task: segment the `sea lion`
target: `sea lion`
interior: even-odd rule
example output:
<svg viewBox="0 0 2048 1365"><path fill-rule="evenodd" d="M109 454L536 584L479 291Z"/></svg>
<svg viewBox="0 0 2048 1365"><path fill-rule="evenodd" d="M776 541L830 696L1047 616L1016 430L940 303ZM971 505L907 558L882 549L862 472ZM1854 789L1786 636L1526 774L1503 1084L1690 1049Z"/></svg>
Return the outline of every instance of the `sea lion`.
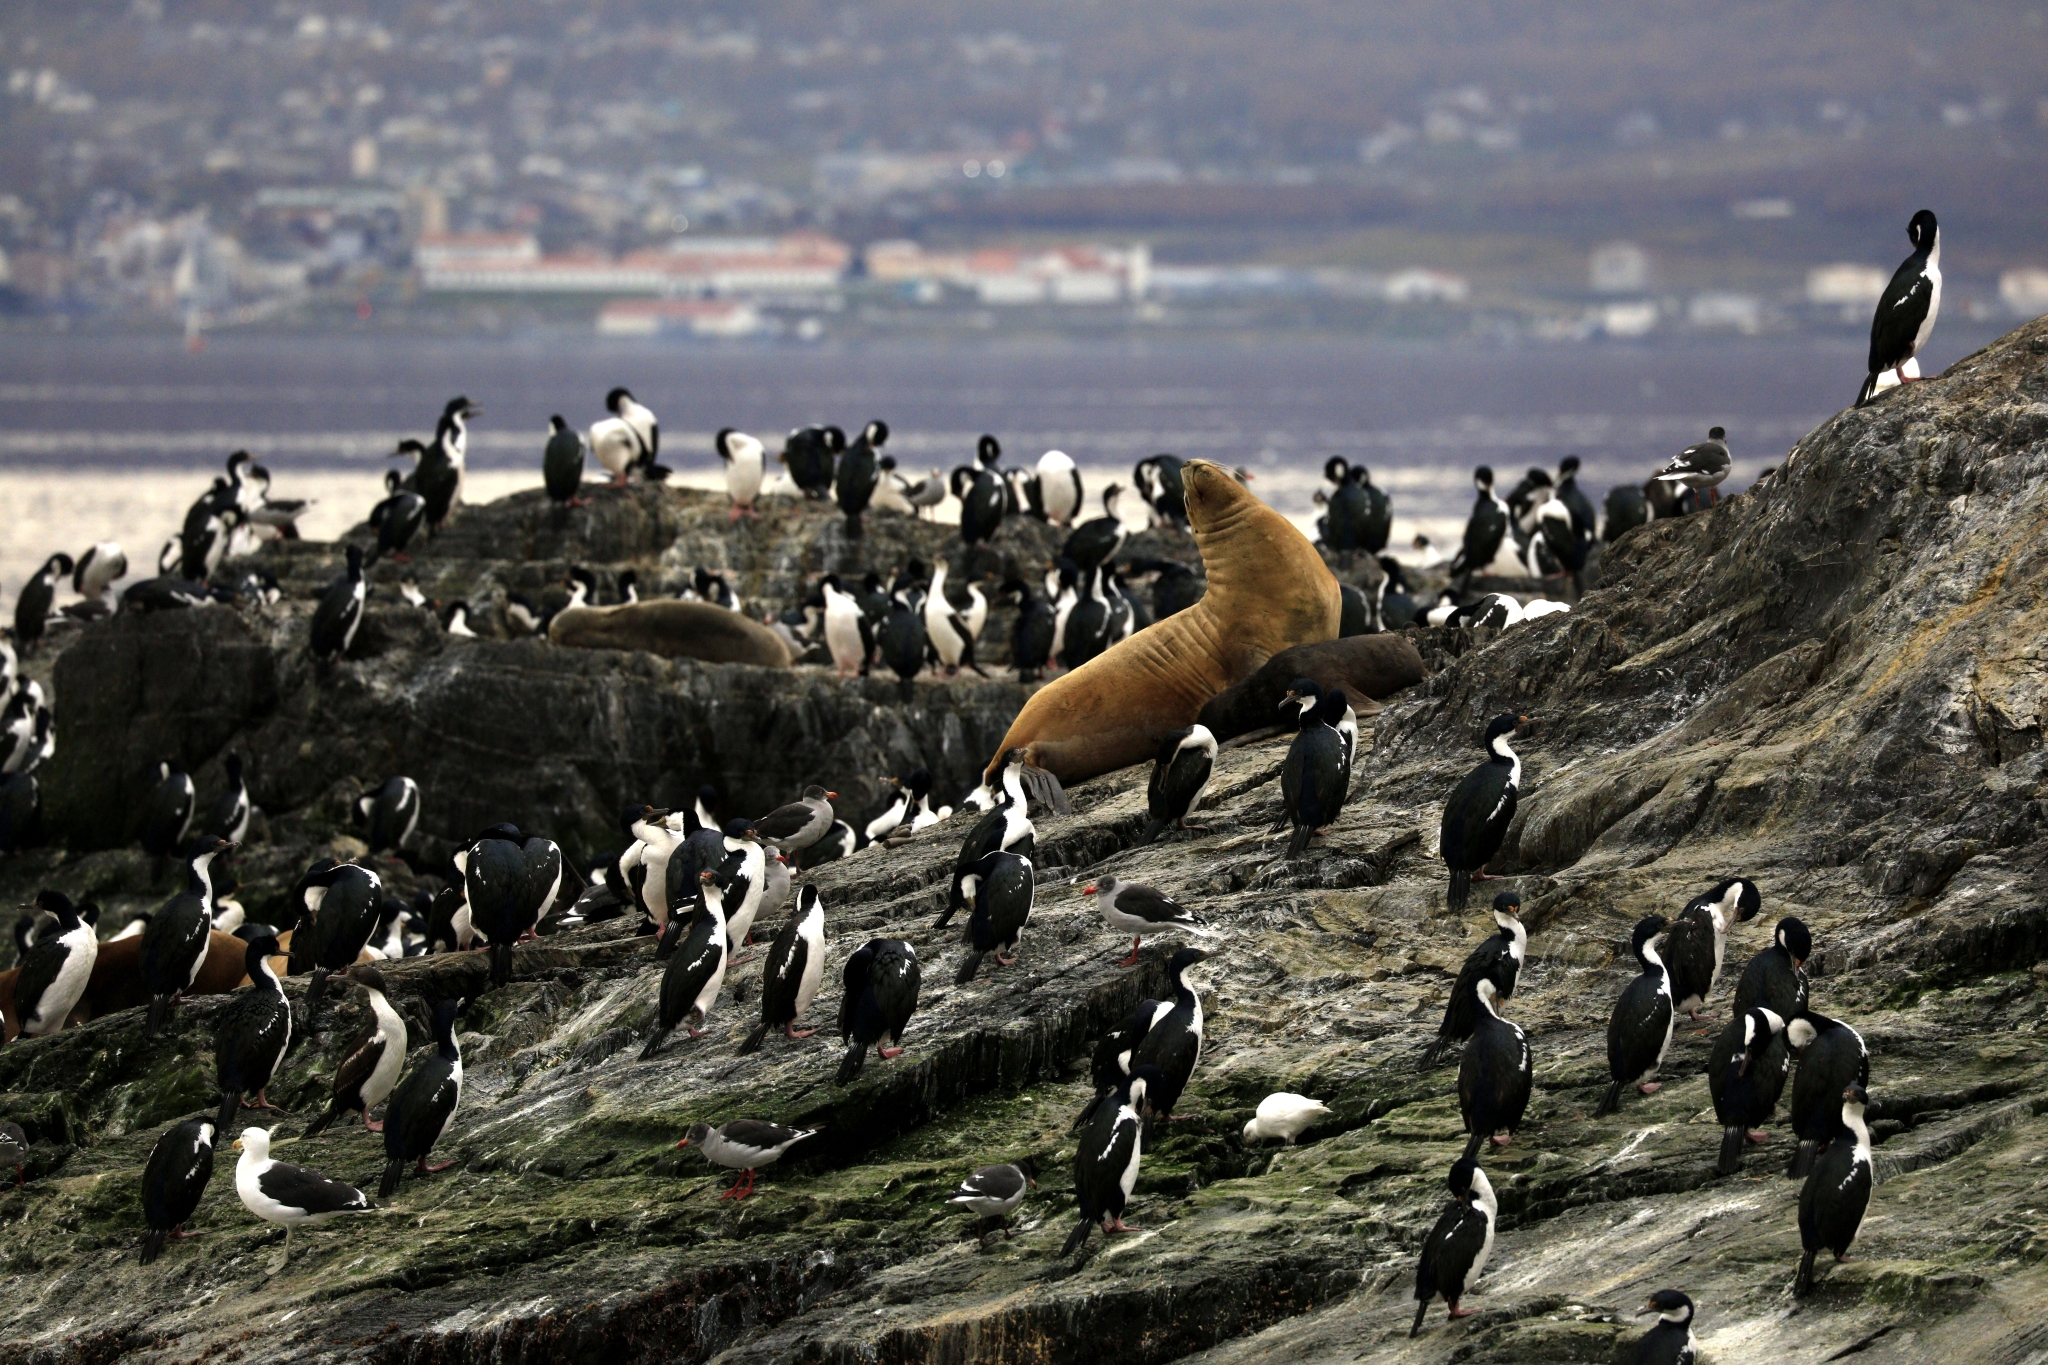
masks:
<svg viewBox="0 0 2048 1365"><path fill-rule="evenodd" d="M1066 784L1154 758L1164 735L1191 724L1205 703L1291 645L1337 638L1341 610L1338 584L1309 540L1284 517L1265 505L1222 468L1206 461L1189 461L1182 470L1186 509L1208 582L1201 601L1147 628L1042 688L1029 699L996 749L996 758L1021 745L1032 765ZM996 761L992 759L985 776L993 787Z"/></svg>
<svg viewBox="0 0 2048 1365"><path fill-rule="evenodd" d="M642 650L668 657L785 668L793 662L788 648L769 628L735 611L702 602L658 600L597 608L583 607L566 609L553 616L548 639L558 646Z"/></svg>
<svg viewBox="0 0 2048 1365"><path fill-rule="evenodd" d="M1200 711L1199 721L1220 741L1267 727L1291 723L1277 709L1292 682L1307 677L1324 688L1342 688L1352 706L1363 715L1378 710L1377 702L1423 680L1427 671L1413 642L1405 635L1378 633L1294 646L1277 653L1249 677L1213 697Z"/></svg>

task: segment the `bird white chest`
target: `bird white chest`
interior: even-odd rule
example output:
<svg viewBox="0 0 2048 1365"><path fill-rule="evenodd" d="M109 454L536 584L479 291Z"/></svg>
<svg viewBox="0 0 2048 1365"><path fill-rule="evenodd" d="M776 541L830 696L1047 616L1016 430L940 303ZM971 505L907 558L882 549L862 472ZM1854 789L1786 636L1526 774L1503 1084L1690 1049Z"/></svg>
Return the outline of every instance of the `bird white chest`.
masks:
<svg viewBox="0 0 2048 1365"><path fill-rule="evenodd" d="M66 949L66 957L56 977L43 995L38 1015L32 1027L24 1020L23 1031L40 1037L60 1028L84 992L97 956L98 944L94 929L81 923L77 928L64 933L59 940Z"/></svg>

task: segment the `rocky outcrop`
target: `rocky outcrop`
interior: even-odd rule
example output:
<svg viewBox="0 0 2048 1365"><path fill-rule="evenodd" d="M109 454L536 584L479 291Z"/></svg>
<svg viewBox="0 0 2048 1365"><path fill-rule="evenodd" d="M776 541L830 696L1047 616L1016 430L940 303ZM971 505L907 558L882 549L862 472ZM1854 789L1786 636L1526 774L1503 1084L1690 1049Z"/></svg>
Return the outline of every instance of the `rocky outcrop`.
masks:
<svg viewBox="0 0 2048 1365"><path fill-rule="evenodd" d="M1630 532L1576 610L1485 639L1423 631L1413 641L1436 674L1362 723L1360 772L1341 820L1294 862L1273 830L1283 738L1225 748L1200 829L1141 849L1146 773L1131 769L1073 787L1074 814L1039 817L1039 900L1017 964L954 986L958 929L932 930L962 829L958 820L816 871L834 947L813 1023L833 1017L846 953L880 932L911 939L926 969L907 1054L837 1089L829 1037L734 1053L758 1005L760 960L738 967L703 1036L638 1063L660 979L647 942L603 925L518 949L511 985L483 991L483 963L460 955L392 966L394 997L423 1030L428 998L475 994L462 1025L470 1088L445 1145L456 1170L402 1185L389 1210L298 1237L287 1273L260 1272L277 1235L242 1212L222 1167L186 1242L146 1269L133 1261L138 1173L164 1123L212 1103L206 999L147 1042L132 1011L0 1051L0 1109L35 1138L27 1188L0 1194L0 1359L40 1360L661 1361L1619 1361L1644 1293L1671 1284L1697 1300L1703 1359L2016 1362L2040 1351L2048 1164L2043 806L2041 600L2048 566L2048 322L1811 433L1764 485L1707 513ZM110 623L87 632L58 662L60 710L104 675L110 701L81 699L59 759L174 732L263 755L271 838L254 846L243 879L275 886L316 847L342 846L338 795L387 770L426 773L437 831L547 815L594 844L616 795L695 776L637 746L728 742L672 740L661 727L758 685L755 671L490 641L455 642L380 606L365 657L318 676L292 652L297 605L282 615ZM1790 1297L1798 1240L1782 1117L1734 1178L1714 1174L1719 1134L1702 1072L1715 1025L1680 1024L1660 1092L1595 1120L1628 925L1740 870L1762 885L1764 916L1730 934L1728 983L1787 912L1814 928L1813 1002L1869 1042L1879 1181L1853 1264L1826 1269L1814 1297ZM1407 1338L1414 1259L1462 1142L1451 1067L1419 1070L1452 977L1485 917L1445 914L1436 819L1488 716L1532 714L1522 805L1497 870L1522 892L1533 938L1510 1013L1529 1031L1538 1088L1514 1145L1485 1157L1501 1201L1501 1235L1468 1319ZM1171 934L1148 942L1134 971L1079 891L1098 873L1158 884L1210 918L1221 953L1202 967L1209 1045L1175 1122L1156 1125L1128 1216L1143 1231L1057 1259L1075 1215L1068 1174L1092 1037L1162 982ZM885 687L798 668L774 673L790 728L750 747L781 786L839 763L860 726L919 745L956 722L969 765L1019 700L1010 683L932 683L906 712ZM821 1129L736 1206L679 1137L688 1124L749 1115ZM1035 1155L1042 1178L1009 1239L979 1251L945 1195L976 1164ZM145 900L138 854L45 851L0 873L9 894L45 877L124 907ZM271 1093L304 1125L361 1014L341 999ZM1260 1097L1279 1088L1318 1096L1334 1111L1295 1148L1247 1147L1240 1131ZM279 1154L363 1182L382 1150L346 1125ZM66 829L127 799L110 766L98 779L52 771ZM496 754L459 713L502 691L525 739ZM201 670L250 678L232 716L210 711ZM363 756L361 768L321 756L319 733ZM806 732L826 756L783 755Z"/></svg>

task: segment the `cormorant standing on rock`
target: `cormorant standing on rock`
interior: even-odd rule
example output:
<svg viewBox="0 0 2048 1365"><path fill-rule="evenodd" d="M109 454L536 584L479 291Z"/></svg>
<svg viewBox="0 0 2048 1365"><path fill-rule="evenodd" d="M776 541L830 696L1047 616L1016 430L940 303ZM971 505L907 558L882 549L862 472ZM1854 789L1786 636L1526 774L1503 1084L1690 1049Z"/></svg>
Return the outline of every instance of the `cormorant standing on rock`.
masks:
<svg viewBox="0 0 2048 1365"><path fill-rule="evenodd" d="M1669 1045L1675 1017L1669 976L1660 959L1657 943L1670 925L1664 917L1652 915L1639 922L1632 933L1632 949L1642 969L1621 994L1612 1013L1607 1032L1608 1055L1612 1082L1596 1113L1596 1118L1616 1111L1624 1086L1633 1083L1646 1096L1662 1088L1654 1078Z"/></svg>
<svg viewBox="0 0 2048 1365"><path fill-rule="evenodd" d="M1501 1000L1512 998L1521 965L1526 958L1527 930L1520 918L1521 897L1517 891L1503 891L1494 898L1492 913L1498 932L1485 938L1467 957L1454 984L1437 1037L1423 1057L1422 1067L1432 1067L1444 1052L1471 1036L1478 1010L1476 988L1481 979L1491 982Z"/></svg>
<svg viewBox="0 0 2048 1365"><path fill-rule="evenodd" d="M1872 325L1867 377L1854 406L1862 407L1872 400L1883 372L1893 371L1901 385L1909 380L1905 368L1929 339L1938 317L1942 290L1939 226L1934 213L1922 208L1909 220L1908 237L1915 250L1898 268L1878 302Z"/></svg>
<svg viewBox="0 0 2048 1365"><path fill-rule="evenodd" d="M1523 765L1508 741L1519 726L1528 723L1530 717L1504 714L1489 722L1482 741L1490 758L1467 774L1447 800L1440 824L1440 853L1450 870L1449 910L1463 910L1468 902L1471 881L1484 878L1484 866L1498 851L1514 818Z"/></svg>
<svg viewBox="0 0 2048 1365"><path fill-rule="evenodd" d="M1431 1303L1440 1296L1446 1301L1451 1320L1472 1315L1474 1310L1459 1307L1462 1297L1487 1264L1495 1238L1498 1202L1489 1181L1472 1156L1464 1156L1452 1166L1447 1181L1453 1198L1425 1240L1414 1291L1417 1309L1409 1336L1418 1336Z"/></svg>

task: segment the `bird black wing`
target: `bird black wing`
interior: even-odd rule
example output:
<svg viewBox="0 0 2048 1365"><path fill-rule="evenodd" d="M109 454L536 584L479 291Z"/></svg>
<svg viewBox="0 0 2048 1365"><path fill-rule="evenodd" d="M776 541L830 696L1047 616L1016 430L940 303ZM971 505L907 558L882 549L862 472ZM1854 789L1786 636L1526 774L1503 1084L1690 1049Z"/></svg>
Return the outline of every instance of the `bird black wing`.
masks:
<svg viewBox="0 0 2048 1365"><path fill-rule="evenodd" d="M921 979L921 969L910 946L901 940L890 940L888 950L878 956L873 986L887 1035L900 1041L904 1029L917 1008Z"/></svg>
<svg viewBox="0 0 2048 1365"><path fill-rule="evenodd" d="M1674 1003L1698 997L1703 1003L1711 980L1713 968L1713 932L1711 922L1703 911L1688 908L1672 923L1661 955L1669 972Z"/></svg>
<svg viewBox="0 0 2048 1365"><path fill-rule="evenodd" d="M362 1085L370 1078L386 1049L388 1043L373 1030L361 1039L345 1058L336 1072L333 1083L333 1094L349 1104L360 1103Z"/></svg>
<svg viewBox="0 0 2048 1365"><path fill-rule="evenodd" d="M27 1024L29 1011L39 1004L42 996L56 980L69 956L69 949L55 938L36 943L21 963L13 991L18 1024Z"/></svg>
<svg viewBox="0 0 2048 1365"><path fill-rule="evenodd" d="M983 1166L961 1181L956 1189L954 1198L973 1198L1006 1201L1021 1195L1025 1185L1023 1173L1014 1164Z"/></svg>
<svg viewBox="0 0 2048 1365"><path fill-rule="evenodd" d="M815 818L816 812L808 805L801 803L793 803L779 808L753 822L756 830L767 840L778 840L792 837L799 833Z"/></svg>
<svg viewBox="0 0 2048 1365"><path fill-rule="evenodd" d="M1873 375L1902 364L1913 355L1913 345L1933 300L1933 283L1917 254L1900 265L1881 298L1873 318L1867 369Z"/></svg>
<svg viewBox="0 0 2048 1365"><path fill-rule="evenodd" d="M759 1120L742 1119L726 1122L719 1131L728 1142L758 1151L770 1151L789 1143L804 1135L801 1130Z"/></svg>
<svg viewBox="0 0 2048 1365"><path fill-rule="evenodd" d="M354 1209L368 1209L374 1206L363 1191L305 1167L274 1161L257 1179L263 1193L285 1207L303 1210L310 1214L331 1213Z"/></svg>
<svg viewBox="0 0 2048 1365"><path fill-rule="evenodd" d="M1153 1087L1151 1097L1154 1110L1170 1115L1197 1064L1201 1048L1201 1038L1191 1027L1191 1017L1185 1009L1177 1005L1174 1011L1149 1031L1132 1056L1133 1067L1145 1062L1159 1068L1164 1082Z"/></svg>
<svg viewBox="0 0 2048 1365"><path fill-rule="evenodd" d="M1498 850L1514 812L1518 794L1506 784L1510 769L1505 765L1488 760L1465 775L1446 803L1440 829L1440 852L1447 867L1475 870L1484 866Z"/></svg>
<svg viewBox="0 0 2048 1365"><path fill-rule="evenodd" d="M843 1041L853 1035L863 1000L868 995L870 976L879 939L865 945L850 956L843 970L843 990L838 1023L839 1034Z"/></svg>
<svg viewBox="0 0 2048 1365"><path fill-rule="evenodd" d="M439 1136L459 1103L460 1087L452 1061L436 1053L409 1072L395 1089L387 1106L384 1134L387 1159L400 1160L425 1156Z"/></svg>
<svg viewBox="0 0 2048 1365"><path fill-rule="evenodd" d="M793 912L780 927L771 943L764 967L764 984L762 1002L763 1024L773 1025L794 1021L798 989L805 965L803 955L808 949L798 935L799 916Z"/></svg>
<svg viewBox="0 0 2048 1365"><path fill-rule="evenodd" d="M1656 973L1644 973L1632 980L1621 995L1610 1018L1608 1033L1608 1050L1611 1074L1617 1081L1633 1082L1656 1060L1671 1006L1670 1000L1658 990L1658 979Z"/></svg>
<svg viewBox="0 0 2048 1365"><path fill-rule="evenodd" d="M183 1223L197 1207L213 1172L214 1156L212 1145L199 1143L200 1123L188 1120L167 1130L156 1142L147 1163L142 1181L142 1197L146 1223L153 1228L169 1229Z"/></svg>
<svg viewBox="0 0 2048 1365"><path fill-rule="evenodd" d="M1187 924L1193 921L1192 913L1152 886L1140 884L1129 884L1119 887L1116 899L1116 910L1137 916L1151 924Z"/></svg>

